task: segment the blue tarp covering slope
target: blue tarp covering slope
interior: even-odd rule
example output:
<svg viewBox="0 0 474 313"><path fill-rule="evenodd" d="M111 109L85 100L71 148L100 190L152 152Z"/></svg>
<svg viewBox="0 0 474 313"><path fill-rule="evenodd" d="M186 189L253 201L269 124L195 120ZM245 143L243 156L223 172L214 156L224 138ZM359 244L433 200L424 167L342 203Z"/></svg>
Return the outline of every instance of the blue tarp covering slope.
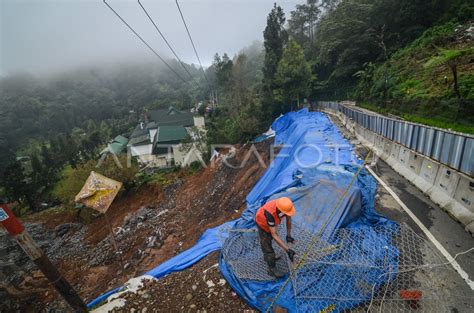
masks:
<svg viewBox="0 0 474 313"><path fill-rule="evenodd" d="M235 228L250 228L255 227L254 217L257 209L269 199L285 196L291 197L295 204L296 212L293 221L312 233L316 233L327 220L324 236L328 237L336 230L342 227L348 227L367 235L364 240L365 248L373 249L374 246L390 246L389 239L370 233L370 226L392 223L387 219L374 211L374 199L376 188L375 180L363 169L346 196L332 216L331 213L343 191L349 184L354 174L362 163L352 152L352 147L342 136L325 114L302 111L288 113L276 120L272 126L276 133L276 144L284 145L272 164L247 197L248 207L236 224ZM220 267L223 274L234 290L252 306L260 310L265 310L282 285L284 280L267 282L238 279L230 266L221 258ZM346 298L367 299L367 294L363 295L353 286L357 283L354 277L344 275L343 270L334 265L319 269L326 277L301 277L297 278L315 294L326 294L330 298L336 298L336 294L341 294L341 287L345 286L344 294ZM291 282L275 303L286 308L291 312L296 312L295 295ZM331 305L324 301L308 300L297 310L317 312ZM396 264L398 255L396 249L388 249L394 253L376 255L368 261L375 265L381 259ZM364 276L367 284L371 285L384 282L376 279L380 276L381 271L372 271ZM356 306L360 301L338 304L341 310ZM363 252L363 246L361 250L348 252L354 254ZM328 280L333 284L328 288Z"/></svg>
<svg viewBox="0 0 474 313"><path fill-rule="evenodd" d="M291 112L277 119L271 127L276 133L275 143L283 145L278 155L247 197L247 208L239 219L206 231L196 245L160 265L146 274L159 278L172 272L181 270L194 264L211 252L222 248L222 230L231 227L242 229L255 227L254 216L257 209L269 199L281 196L289 196L294 200L297 212L293 219L297 223L312 233L316 232L329 216L331 210L361 164L352 152L352 147L342 136L325 114L305 110ZM326 230L328 234L341 227L359 229L363 232L369 226L377 224L392 223L374 211L374 198L376 187L374 179L363 170L346 197L330 220ZM234 290L252 307L263 310L268 306L268 300L275 296L283 281L242 281L235 276L230 266L221 257L220 264L221 271ZM287 308L292 312L296 311L294 293L290 283L276 304ZM117 288L89 303L89 308L104 300L110 295L121 289ZM304 282L314 290L320 287L314 277L308 277ZM375 240L385 240L376 236L368 236L366 245L370 246ZM324 308L326 303L308 303L313 309ZM327 275L341 275L335 269L323 269ZM377 283L378 273L370 273L370 282ZM396 263L396 251L389 256L392 263ZM348 290L349 294L356 296L356 291Z"/></svg>

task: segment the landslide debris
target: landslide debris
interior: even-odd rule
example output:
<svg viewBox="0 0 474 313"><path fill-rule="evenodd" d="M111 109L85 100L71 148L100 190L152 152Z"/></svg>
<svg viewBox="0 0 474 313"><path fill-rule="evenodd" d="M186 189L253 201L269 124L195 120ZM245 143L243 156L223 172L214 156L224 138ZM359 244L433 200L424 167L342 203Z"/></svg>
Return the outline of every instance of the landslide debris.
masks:
<svg viewBox="0 0 474 313"><path fill-rule="evenodd" d="M89 224L82 223L73 212L56 209L27 217L26 227L34 239L38 241L47 254L87 303L106 291L122 285L131 278L138 276L193 245L205 230L238 217L245 207L245 198L269 165L271 139L255 145L255 150L249 145L237 146L235 156L225 162L221 159L191 175L187 175L185 169L168 177L173 181L165 187L158 185L145 185L116 199L107 213L117 239L120 253L114 250L104 217L98 217ZM67 311L67 306L49 283L20 249L4 232L0 229L0 298L0 311L12 312ZM201 287L200 281L193 282L185 276L174 274L176 286L187 285ZM157 283L164 297L180 293L174 290L169 278L165 278L166 286ZM173 311L181 311L182 301L178 301L173 305L171 300L167 308ZM208 311L221 310L210 302ZM205 298L202 302L196 302L195 306L205 307ZM255 156L255 151L259 152L260 160ZM120 264L121 258L124 268Z"/></svg>

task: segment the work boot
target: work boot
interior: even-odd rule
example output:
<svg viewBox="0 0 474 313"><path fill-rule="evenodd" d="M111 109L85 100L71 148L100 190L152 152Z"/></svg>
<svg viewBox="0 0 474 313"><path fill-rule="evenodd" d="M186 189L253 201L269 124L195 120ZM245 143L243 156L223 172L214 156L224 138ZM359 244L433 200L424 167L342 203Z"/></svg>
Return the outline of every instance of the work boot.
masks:
<svg viewBox="0 0 474 313"><path fill-rule="evenodd" d="M276 278L280 278L284 277L286 273L285 273L281 271L275 267L269 267L268 272L269 275L274 277Z"/></svg>

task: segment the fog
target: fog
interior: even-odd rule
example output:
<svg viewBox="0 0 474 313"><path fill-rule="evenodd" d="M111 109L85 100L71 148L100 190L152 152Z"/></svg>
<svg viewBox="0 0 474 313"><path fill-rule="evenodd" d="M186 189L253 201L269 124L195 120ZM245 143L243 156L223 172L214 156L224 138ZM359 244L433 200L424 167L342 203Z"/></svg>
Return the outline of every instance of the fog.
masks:
<svg viewBox="0 0 474 313"><path fill-rule="evenodd" d="M87 65L130 60L154 60L160 62L148 49L113 13L101 0L1 0L1 39L0 74L5 75L17 71L41 74L60 71ZM179 3L189 28L202 62L205 66L211 63L214 54L226 52L232 55L256 40L262 41L266 18L273 5L274 0L180 0ZM174 0L140 0L182 60L188 63L198 63ZM143 11L135 0L107 0L109 4L163 57L171 57L171 53ZM305 1L288 0L278 2L288 16L294 5Z"/></svg>

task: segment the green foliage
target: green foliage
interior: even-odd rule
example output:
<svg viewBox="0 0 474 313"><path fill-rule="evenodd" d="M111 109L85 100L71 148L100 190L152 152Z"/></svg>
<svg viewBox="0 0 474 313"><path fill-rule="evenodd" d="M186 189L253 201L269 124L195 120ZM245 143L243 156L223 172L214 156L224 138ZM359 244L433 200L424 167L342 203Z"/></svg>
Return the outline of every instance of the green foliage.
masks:
<svg viewBox="0 0 474 313"><path fill-rule="evenodd" d="M299 45L305 48L306 55L311 55L312 48L314 43L314 29L319 16L321 13L321 8L317 5L317 1L313 0L309 0L306 4L296 5L296 9L290 12L291 17L288 21L288 31L291 38L299 43Z"/></svg>
<svg viewBox="0 0 474 313"><path fill-rule="evenodd" d="M64 140L68 143L62 147L68 148L68 156L64 155L63 162L75 163L92 156L97 144L108 141L112 136L125 132L136 123L137 115L128 113L132 111L139 112L145 107L167 107L173 104L179 108L188 108L195 97L208 95L208 91L204 87L200 92L194 87L183 84L178 78L162 65L143 63L132 63L71 71L48 78L38 78L25 74L17 74L0 79L0 142L6 149L0 156L0 180L6 166L15 158L15 154L21 150L26 150L32 140L43 142L53 141L62 145ZM189 66L189 71L196 77L200 76L199 69ZM180 64L172 64L175 68L179 68ZM81 134L86 134L84 141ZM79 133L73 131L80 129Z"/></svg>
<svg viewBox="0 0 474 313"><path fill-rule="evenodd" d="M286 103L295 101L307 96L309 93L312 80L311 68L309 64L306 60L301 46L295 41L291 40L288 45L284 50L282 58L279 62L275 79L277 88L274 91L274 96L277 101L281 103Z"/></svg>
<svg viewBox="0 0 474 313"><path fill-rule="evenodd" d="M61 174L61 178L55 185L52 191L52 195L60 200L64 203L72 203L75 197L82 187L92 170L108 177L114 179L123 183L125 190L132 188L135 182L135 177L138 172L138 165L133 161L130 166L127 166L127 156L124 156L117 157L122 167L120 168L112 156L108 156L98 167L98 160L90 160L84 163L78 164L75 169L70 166L65 167Z"/></svg>
<svg viewBox="0 0 474 313"><path fill-rule="evenodd" d="M417 38L425 31L441 21L446 22L457 16L457 9L461 7L472 8L474 5L458 0L435 0L431 1L421 0L344 0L335 2L336 4L321 17L315 33L315 47L312 53L319 85L315 89L314 95L324 97L339 92L343 89L350 90L355 89L358 96L367 96L368 90L366 83L360 84L355 73L364 69L365 65L370 62L377 65L389 58L396 59L399 50ZM450 26L433 29L412 44L418 47L426 47L431 44L440 44L447 36L451 36L454 28ZM384 81L382 93L379 87L375 89L383 97L387 97L389 91ZM385 72L383 80L390 79ZM433 42L434 37L439 38Z"/></svg>
<svg viewBox="0 0 474 313"><path fill-rule="evenodd" d="M439 54L432 57L424 64L424 68L431 68L440 66L446 64L450 66L457 63L458 60L462 57L469 54L474 54L474 48L470 47L465 49L439 49Z"/></svg>
<svg viewBox="0 0 474 313"><path fill-rule="evenodd" d="M388 114L392 114L397 115L408 121L426 125L470 134L474 134L474 127L472 123L460 121L456 122L451 122L456 118L456 114L459 104L455 99L447 100L434 105L428 105L423 108L425 115L421 116L417 114L403 112L408 110L406 108L393 106L382 108L381 107L368 102L362 102L357 105L362 107L385 115Z"/></svg>
<svg viewBox="0 0 474 313"><path fill-rule="evenodd" d="M213 66L215 70L215 81L219 91L222 92L226 92L231 86L233 63L226 53L221 58L216 52L214 59Z"/></svg>
<svg viewBox="0 0 474 313"><path fill-rule="evenodd" d="M279 63L283 55L284 48L288 39L288 35L284 26L286 19L282 8L275 3L273 8L267 18L267 24L264 33L264 39L265 57L263 69L263 96L262 100L264 115L268 121L268 122L281 113L281 103L277 102L273 95L273 91L276 87L276 75Z"/></svg>
<svg viewBox="0 0 474 313"><path fill-rule="evenodd" d="M262 111L259 103L251 99L236 110L231 109L233 108L225 108L215 111L211 116L206 126L208 129L208 142L211 144L232 144L246 142L253 139L265 129L264 123L260 122L264 119L260 115Z"/></svg>

